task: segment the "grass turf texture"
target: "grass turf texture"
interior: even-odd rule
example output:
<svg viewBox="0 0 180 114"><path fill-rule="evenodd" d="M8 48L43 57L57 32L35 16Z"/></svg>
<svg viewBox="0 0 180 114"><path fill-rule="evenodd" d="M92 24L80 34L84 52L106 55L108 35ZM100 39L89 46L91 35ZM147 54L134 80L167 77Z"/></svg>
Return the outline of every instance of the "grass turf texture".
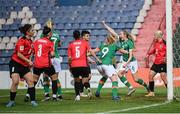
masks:
<svg viewBox="0 0 180 114"><path fill-rule="evenodd" d="M166 100L166 89L164 88L156 88L156 96L154 97L145 97L146 92L144 88L137 88L135 93L131 96L129 97L126 96L127 90L127 88L120 88L119 91L121 98L121 100L117 102L113 101L111 97L111 89L102 89L100 98L96 98L94 95L92 99L85 98L81 98L81 100L77 102L74 102L74 98L75 98L73 89L63 89L63 101L57 101L55 102L50 100L50 101L41 102L42 99L44 99L43 92L42 90L37 90L37 96L36 94L37 101L39 105L38 107L32 107L30 103L24 103L24 95L26 92L26 90L18 90L18 93L16 97L16 104L14 107L8 108L4 107L9 100L9 90L0 90L0 112L15 113L49 113L53 112L62 113L91 113L112 112L122 112L124 108L125 109L129 109L130 108L146 106L154 104L160 104L165 102ZM124 112L133 113L140 113L138 112L147 113L180 113L180 102L175 102L174 100L174 102L157 106L146 108L129 110ZM95 93L95 90L92 91Z"/></svg>

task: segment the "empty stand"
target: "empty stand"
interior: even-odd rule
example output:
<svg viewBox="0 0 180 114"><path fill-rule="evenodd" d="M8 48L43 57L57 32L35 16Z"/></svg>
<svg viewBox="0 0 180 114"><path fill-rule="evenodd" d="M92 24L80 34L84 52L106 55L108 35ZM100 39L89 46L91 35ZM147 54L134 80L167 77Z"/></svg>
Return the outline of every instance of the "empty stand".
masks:
<svg viewBox="0 0 180 114"><path fill-rule="evenodd" d="M69 43L73 38L72 37L73 30L77 29L82 30L87 30L91 31L91 37L90 43L92 47L96 47L102 43L106 37L107 32L104 28L101 23L102 19L106 21L108 25L112 26L115 30L120 31L124 29L130 31L135 27L137 29L143 26L139 24L135 24L140 11L143 7L148 10L149 8L148 6L144 6L144 0L93 0L91 4L87 6L57 6L56 1L54 0L0 0L0 37L2 38L0 47L3 51L3 49L9 50L13 49L14 44L17 40L22 34L18 31L18 27L19 27L27 23L33 24L36 32L34 39L38 39L41 33L46 21L50 18L54 21L55 29L57 31L59 31L62 41L62 47L58 50L63 50L61 54L63 58L62 68L65 69L67 68L67 54L66 50ZM136 34L139 32L135 30Z"/></svg>

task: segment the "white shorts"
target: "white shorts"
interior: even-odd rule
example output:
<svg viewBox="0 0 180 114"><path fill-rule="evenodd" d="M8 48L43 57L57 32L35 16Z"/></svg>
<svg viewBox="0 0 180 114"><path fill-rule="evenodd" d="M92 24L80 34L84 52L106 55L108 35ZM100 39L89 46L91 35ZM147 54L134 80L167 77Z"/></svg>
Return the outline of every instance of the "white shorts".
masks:
<svg viewBox="0 0 180 114"><path fill-rule="evenodd" d="M61 71L61 63L60 65L61 62L59 58L52 58L51 61L55 69L56 73Z"/></svg>
<svg viewBox="0 0 180 114"><path fill-rule="evenodd" d="M131 62L125 67L123 67L123 64L126 62L118 63L116 69L117 73L119 71L126 71L126 73L129 69L133 75L134 74L136 73L138 69L138 65L137 60Z"/></svg>
<svg viewBox="0 0 180 114"><path fill-rule="evenodd" d="M111 77L115 74L117 74L116 71L116 70L113 65L98 65L97 68L101 75L107 77Z"/></svg>

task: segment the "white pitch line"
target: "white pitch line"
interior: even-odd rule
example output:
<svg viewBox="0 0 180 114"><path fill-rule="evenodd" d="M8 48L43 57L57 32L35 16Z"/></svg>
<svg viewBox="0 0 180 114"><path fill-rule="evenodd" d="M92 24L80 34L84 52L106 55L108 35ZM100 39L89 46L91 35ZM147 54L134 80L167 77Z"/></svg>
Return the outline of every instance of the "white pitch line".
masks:
<svg viewBox="0 0 180 114"><path fill-rule="evenodd" d="M140 109L152 107L164 105L169 103L172 101L165 101L167 102L153 104L151 105L141 106L129 108L118 110L114 110L106 112L102 112L105 114L110 113L114 113L123 112L135 110Z"/></svg>

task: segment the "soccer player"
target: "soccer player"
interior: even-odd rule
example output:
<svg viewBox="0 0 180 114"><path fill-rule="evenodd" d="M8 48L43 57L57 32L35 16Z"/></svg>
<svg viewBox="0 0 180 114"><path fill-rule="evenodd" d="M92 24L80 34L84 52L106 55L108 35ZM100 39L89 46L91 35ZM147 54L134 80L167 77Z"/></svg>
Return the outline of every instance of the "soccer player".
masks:
<svg viewBox="0 0 180 114"><path fill-rule="evenodd" d="M145 87L148 92L149 92L149 89L146 83L140 78L139 79L138 72L138 64L136 59L133 54L134 44L132 40L128 38L129 34L128 36L129 33L125 31L121 31L123 32L120 32L120 36L122 41L124 42L121 43L121 47L122 49L127 51L129 53L124 53L122 54L123 58L123 62L122 63L117 69L118 69L118 73L120 77L126 74L127 71L130 70L134 81L139 84Z"/></svg>
<svg viewBox="0 0 180 114"><path fill-rule="evenodd" d="M36 106L38 105L35 101L35 89L33 81L33 75L31 71L30 72L30 68L33 64L33 63L30 58L30 57L32 53L32 41L31 39L34 34L32 25L28 24L23 25L25 26L19 28L20 32L25 35L19 39L16 44L15 49L11 58L11 60L9 64L10 72L10 76L12 80L12 83L10 93L10 100L6 107L11 107L15 105L15 101L16 93L20 78L24 78L26 81L28 85L28 90L30 94L30 97L32 106Z"/></svg>
<svg viewBox="0 0 180 114"><path fill-rule="evenodd" d="M55 57L51 59L53 65L55 69L57 75L59 75L60 70L61 72L60 57L58 52L58 48L61 44L60 38L58 33L53 29L54 24L52 20L48 20L46 24L48 28L49 27L52 31L52 37L50 37L50 39L54 44L54 49ZM50 98L49 92L50 80L48 76L44 74L43 77L44 90L45 96L45 100L49 100ZM63 99L62 94L61 84L58 78L57 80L57 87L58 85L57 92L57 97L60 101L61 100ZM43 37L43 34L40 36Z"/></svg>
<svg viewBox="0 0 180 114"><path fill-rule="evenodd" d="M115 41L119 47L120 45L121 47L121 41L122 43L120 36L110 27L104 22L106 21L102 21L102 23L107 30L114 36L115 36ZM132 94L134 91L135 93L135 90L132 86L128 81L125 76L126 75L119 76L118 74L120 81L121 79L121 82L125 84L129 89L127 94L128 96ZM102 77L99 82L97 90L95 95L96 97L100 97L100 92L103 86L107 79L106 77ZM123 59L122 54L120 58L120 59L116 65L116 67L117 69L120 65L121 67L122 61L122 57ZM136 37L134 36L132 36L134 41L136 40Z"/></svg>
<svg viewBox="0 0 180 114"><path fill-rule="evenodd" d="M58 77L52 64L51 59L51 58L55 56L54 51L54 43L49 39L52 37L52 33L50 28L46 26L45 26L43 30L43 33L44 37L39 39L34 42L34 56L35 54L34 62L34 66L33 70L34 76L34 80L35 86L38 81L41 74L42 73L46 74L46 75L50 76L52 82L52 86L53 96L52 95L53 100L57 100L56 93L57 95L57 81Z"/></svg>
<svg viewBox="0 0 180 114"><path fill-rule="evenodd" d="M82 76L82 80L83 84L88 91L88 94L91 99L92 95L89 82L89 74L87 60L87 52L90 52L95 59L99 62L101 62L97 57L90 47L89 43L86 41L81 39L80 36L80 32L77 30L76 29L73 33L73 36L75 40L70 43L68 47L68 61L70 69L71 72L74 78L75 94L76 94L75 101L79 101L80 99L80 81L79 77Z"/></svg>
<svg viewBox="0 0 180 114"><path fill-rule="evenodd" d="M99 57L102 62L102 64L98 64L97 69L98 67L98 70L103 77L103 78L100 79L100 83L104 79L110 78L110 79L112 83L112 96L113 100L119 100L118 91L118 82L117 80L118 78L116 70L113 65L113 59L115 55L116 51L121 51L120 47L118 47L115 43L115 38L114 36L110 34L107 38L105 43L101 44L101 45L93 51L98 52L100 52L100 57ZM99 83L95 96L96 94L96 97L99 97L100 93L100 89L99 91L100 85Z"/></svg>
<svg viewBox="0 0 180 114"><path fill-rule="evenodd" d="M88 42L89 42L90 36L90 32L88 31L82 31L81 34L82 39ZM83 97L87 97L87 95L83 92L84 86L82 83L82 78L80 78L81 83L80 90L80 96ZM88 62L92 63L96 63L96 62L92 60L89 56L89 53L87 53L88 59L87 63ZM89 79L90 81L92 74L91 76L91 71L89 63L88 65Z"/></svg>
<svg viewBox="0 0 180 114"><path fill-rule="evenodd" d="M153 65L151 66L149 74L149 86L150 92L145 96L150 97L151 97L155 96L154 91L154 79L153 79L156 74L159 73L160 73L160 75L167 89L167 78L166 80L167 75L166 72L167 74L166 65L166 43L163 39L163 33L159 30L155 32L154 36L155 44L154 44L152 49L148 54L146 57L146 58L151 55L154 54L155 56L155 60Z"/></svg>

